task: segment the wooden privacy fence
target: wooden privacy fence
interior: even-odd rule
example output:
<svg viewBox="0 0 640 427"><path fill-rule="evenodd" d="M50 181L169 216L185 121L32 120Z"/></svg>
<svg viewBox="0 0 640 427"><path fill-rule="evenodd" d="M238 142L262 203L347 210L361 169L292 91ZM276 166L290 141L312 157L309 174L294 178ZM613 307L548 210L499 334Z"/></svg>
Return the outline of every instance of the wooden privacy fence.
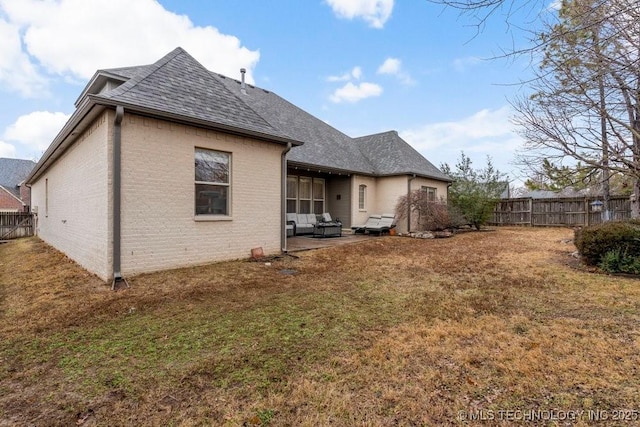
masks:
<svg viewBox="0 0 640 427"><path fill-rule="evenodd" d="M15 238L31 236L34 234L34 216L32 213L18 212L0 212L0 240L15 239Z"/></svg>
<svg viewBox="0 0 640 427"><path fill-rule="evenodd" d="M590 203L602 199L594 198L568 198L546 199L517 198L515 199L501 199L496 206L490 224L495 225L519 225L542 226L585 226L602 222L602 212ZM610 198L610 220L616 220L629 219L631 211L629 196L615 196Z"/></svg>

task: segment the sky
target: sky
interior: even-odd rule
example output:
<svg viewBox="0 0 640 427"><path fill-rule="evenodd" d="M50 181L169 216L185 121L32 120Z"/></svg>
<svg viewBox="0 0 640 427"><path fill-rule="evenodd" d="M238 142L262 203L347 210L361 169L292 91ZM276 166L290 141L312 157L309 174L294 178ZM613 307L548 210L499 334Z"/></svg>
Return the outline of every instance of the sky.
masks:
<svg viewBox="0 0 640 427"><path fill-rule="evenodd" d="M352 137L394 130L437 167L444 163L454 166L462 151L480 168L490 155L495 166L512 180L524 179L526 173L513 162L522 142L510 121L512 113L508 100L527 92L519 83L530 75L531 60L525 57L497 58L506 50L527 45L527 32L518 28L531 28L539 14L549 13L543 2L534 1L534 6L505 22L505 10L497 10L479 31L474 18L425 0L61 0L0 0L0 157L38 159L75 109L74 102L96 70L153 63L179 45L210 70L239 79L241 67L247 69L247 81L277 94Z"/></svg>

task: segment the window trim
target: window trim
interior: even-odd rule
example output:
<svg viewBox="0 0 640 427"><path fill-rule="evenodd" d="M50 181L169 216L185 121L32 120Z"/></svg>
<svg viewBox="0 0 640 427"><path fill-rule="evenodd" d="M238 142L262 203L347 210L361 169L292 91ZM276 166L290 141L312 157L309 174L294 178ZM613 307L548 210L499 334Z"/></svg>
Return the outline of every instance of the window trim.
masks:
<svg viewBox="0 0 640 427"><path fill-rule="evenodd" d="M366 211L367 209L366 203L367 195L367 185L363 184L360 184L358 188L358 196L359 194L358 201L358 207L359 211Z"/></svg>
<svg viewBox="0 0 640 427"><path fill-rule="evenodd" d="M421 186L421 190L425 192L427 195L427 201L430 202L437 202L437 188L435 187L425 186ZM429 195L432 191L433 195L433 199L430 199Z"/></svg>
<svg viewBox="0 0 640 427"><path fill-rule="evenodd" d="M194 216L195 221L227 221L232 219L232 166L232 153L226 151L196 146L194 149L194 162L198 151L212 152L225 155L227 158L227 182L205 181L201 181L195 180L196 171L194 166ZM197 214L197 197L195 189L197 185L207 185L227 188L226 201L226 213L222 214L210 213Z"/></svg>

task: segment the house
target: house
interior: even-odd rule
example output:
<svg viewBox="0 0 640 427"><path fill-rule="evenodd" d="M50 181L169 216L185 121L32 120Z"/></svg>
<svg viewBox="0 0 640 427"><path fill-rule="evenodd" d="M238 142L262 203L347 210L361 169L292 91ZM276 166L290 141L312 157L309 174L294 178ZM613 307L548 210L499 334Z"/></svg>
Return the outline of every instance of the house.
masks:
<svg viewBox="0 0 640 427"><path fill-rule="evenodd" d="M269 91L239 81L209 71L179 47L153 64L97 71L76 101L76 110L26 180L32 187L32 203L38 214L37 230L40 237L103 279L120 281L124 275L246 257L252 247L262 247L266 254L286 250L285 212L314 213L329 212L346 226L364 221L370 213L393 212L397 198L412 188L423 188L445 198L449 179L393 132L353 139Z"/></svg>
<svg viewBox="0 0 640 427"><path fill-rule="evenodd" d="M0 212L28 212L30 205L30 190L25 184L25 179L33 169L36 163L30 160L6 158L0 158Z"/></svg>

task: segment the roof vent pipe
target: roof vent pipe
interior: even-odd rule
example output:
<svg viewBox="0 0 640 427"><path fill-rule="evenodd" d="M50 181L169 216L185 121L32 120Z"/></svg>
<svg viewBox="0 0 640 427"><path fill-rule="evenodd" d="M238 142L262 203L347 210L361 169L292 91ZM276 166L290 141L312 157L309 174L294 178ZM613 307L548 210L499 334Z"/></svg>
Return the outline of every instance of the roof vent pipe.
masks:
<svg viewBox="0 0 640 427"><path fill-rule="evenodd" d="M245 94L245 95L247 94L246 90L246 86L245 79L246 70L245 68L241 68L240 70L241 74L241 93Z"/></svg>

